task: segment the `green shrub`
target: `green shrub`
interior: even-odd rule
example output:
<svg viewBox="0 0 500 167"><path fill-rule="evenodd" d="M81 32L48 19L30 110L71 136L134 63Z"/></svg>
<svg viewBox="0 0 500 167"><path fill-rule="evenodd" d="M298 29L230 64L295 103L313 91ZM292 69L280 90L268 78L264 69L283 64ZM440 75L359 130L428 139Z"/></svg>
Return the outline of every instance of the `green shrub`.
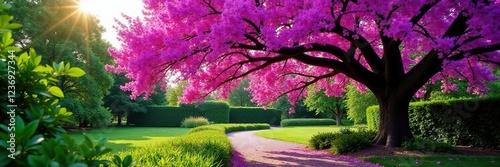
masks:
<svg viewBox="0 0 500 167"><path fill-rule="evenodd" d="M321 119L307 118L304 118L300 119L286 119L281 121L281 125L282 127L293 126L311 126L328 125L334 125L336 124L335 120L331 119Z"/></svg>
<svg viewBox="0 0 500 167"><path fill-rule="evenodd" d="M313 135L309 141L309 146L312 148L317 150L330 148L331 146L332 141L338 136L338 133L332 132L320 132L319 134Z"/></svg>
<svg viewBox="0 0 500 167"><path fill-rule="evenodd" d="M205 125L208 125L209 123L208 119L207 119L203 117L188 117L190 118L186 118L181 124L181 127L188 128L192 128Z"/></svg>
<svg viewBox="0 0 500 167"><path fill-rule="evenodd" d="M232 107L231 109L230 107L229 122L232 123L266 123L272 125L279 126L281 119L281 111L274 109L266 109L259 107Z"/></svg>
<svg viewBox="0 0 500 167"><path fill-rule="evenodd" d="M458 151L457 148L445 143L441 143L428 140L418 137L414 138L414 139L406 141L402 143L403 148L410 150L425 151L438 152L442 152L455 153Z"/></svg>
<svg viewBox="0 0 500 167"><path fill-rule="evenodd" d="M409 112L410 126L413 134L422 138L440 142L448 143L454 145L460 145L486 147L493 148L500 148L500 125L497 120L500 120L500 112L498 112L498 103L500 103L500 97L492 98L466 99L443 101L420 102L410 103ZM379 112L377 107L370 107L367 111L367 121L369 127L378 127L378 121L371 121L370 117L374 120L378 120L378 118Z"/></svg>
<svg viewBox="0 0 500 167"><path fill-rule="evenodd" d="M375 132L371 131L359 130L361 131L355 132L349 132L339 133L335 139L331 142L331 147L330 151L334 154L340 154L350 152L358 151L371 146L372 144L372 140L375 136Z"/></svg>

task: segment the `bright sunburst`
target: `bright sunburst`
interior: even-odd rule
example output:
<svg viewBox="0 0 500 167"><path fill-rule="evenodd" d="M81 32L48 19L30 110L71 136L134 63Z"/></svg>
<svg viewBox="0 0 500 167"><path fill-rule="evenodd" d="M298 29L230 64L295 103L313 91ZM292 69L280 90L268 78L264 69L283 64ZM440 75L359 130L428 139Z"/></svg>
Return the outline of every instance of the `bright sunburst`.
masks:
<svg viewBox="0 0 500 167"><path fill-rule="evenodd" d="M80 0L79 4L78 2L78 7L80 11L86 13L95 14L96 12L96 5L94 0Z"/></svg>

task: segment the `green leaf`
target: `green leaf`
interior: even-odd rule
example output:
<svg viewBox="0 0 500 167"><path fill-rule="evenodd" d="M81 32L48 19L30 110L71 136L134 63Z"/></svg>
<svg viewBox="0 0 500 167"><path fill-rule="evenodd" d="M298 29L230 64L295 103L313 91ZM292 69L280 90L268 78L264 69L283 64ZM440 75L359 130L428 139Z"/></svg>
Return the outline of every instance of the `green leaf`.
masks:
<svg viewBox="0 0 500 167"><path fill-rule="evenodd" d="M128 167L132 166L132 162L133 162L131 155L127 155L123 160L122 165L122 167Z"/></svg>
<svg viewBox="0 0 500 167"><path fill-rule="evenodd" d="M8 33L4 33L2 39L2 43L4 48L5 47L11 45L14 41L14 39L12 39L12 33L10 32L6 32Z"/></svg>
<svg viewBox="0 0 500 167"><path fill-rule="evenodd" d="M23 25L18 23L12 23L7 25L3 28L10 29L17 29L23 27Z"/></svg>
<svg viewBox="0 0 500 167"><path fill-rule="evenodd" d="M60 88L56 86L53 86L49 88L48 92L57 97L62 98L64 97L64 94Z"/></svg>
<svg viewBox="0 0 500 167"><path fill-rule="evenodd" d="M38 66L32 71L35 72L39 72L43 73L48 71L48 69L46 67L42 66Z"/></svg>
<svg viewBox="0 0 500 167"><path fill-rule="evenodd" d="M39 120L35 120L31 122L25 126L24 130L23 135L26 135L26 137L31 137L33 135L37 128L39 123Z"/></svg>
<svg viewBox="0 0 500 167"><path fill-rule="evenodd" d="M67 75L73 77L80 77L86 74L83 70L77 67L73 67L71 68L65 72L66 74Z"/></svg>
<svg viewBox="0 0 500 167"><path fill-rule="evenodd" d="M35 145L41 143L44 139L43 135L39 134L37 135L35 135L30 141L28 145L28 146L33 145Z"/></svg>
<svg viewBox="0 0 500 167"><path fill-rule="evenodd" d="M83 163L76 163L69 165L69 167L87 167L87 165Z"/></svg>

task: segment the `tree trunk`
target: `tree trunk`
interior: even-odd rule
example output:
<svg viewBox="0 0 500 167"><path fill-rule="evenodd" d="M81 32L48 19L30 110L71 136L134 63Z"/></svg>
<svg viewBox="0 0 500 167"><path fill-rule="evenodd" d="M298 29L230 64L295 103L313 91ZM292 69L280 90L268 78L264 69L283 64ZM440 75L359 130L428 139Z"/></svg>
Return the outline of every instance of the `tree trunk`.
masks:
<svg viewBox="0 0 500 167"><path fill-rule="evenodd" d="M408 108L411 97L405 98L403 97L393 96L383 98L377 97L379 103L380 111L379 126L377 134L374 140L374 143L380 145L384 145L387 147L401 147L402 142L413 138L410 130L408 112Z"/></svg>
<svg viewBox="0 0 500 167"><path fill-rule="evenodd" d="M122 124L122 116L123 114L122 113L118 113L117 116L118 120L117 121L117 126L121 126Z"/></svg>
<svg viewBox="0 0 500 167"><path fill-rule="evenodd" d="M336 118L336 124L337 126L341 126L342 124L342 110L340 108L339 104L334 105L336 106L336 111L334 111L334 114Z"/></svg>

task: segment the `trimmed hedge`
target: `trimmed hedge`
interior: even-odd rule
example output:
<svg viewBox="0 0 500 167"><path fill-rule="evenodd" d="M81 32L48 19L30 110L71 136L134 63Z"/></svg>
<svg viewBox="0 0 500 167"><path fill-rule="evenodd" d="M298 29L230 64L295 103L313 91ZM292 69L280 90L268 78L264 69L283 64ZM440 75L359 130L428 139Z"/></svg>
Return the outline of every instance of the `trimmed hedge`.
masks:
<svg viewBox="0 0 500 167"><path fill-rule="evenodd" d="M312 126L329 125L336 125L336 121L332 119L322 119L306 118L302 118L300 119L285 119L281 121L281 125L282 127L293 126Z"/></svg>
<svg viewBox="0 0 500 167"><path fill-rule="evenodd" d="M500 123L497 122L500 120L500 113L498 109L500 98L463 99L457 100L421 102L410 103L409 112L410 126L413 134L421 137L425 139L457 145L474 146L494 148L500 148ZM367 111L367 121L369 127L378 127L378 122L372 121L379 113L378 107L370 108Z"/></svg>
<svg viewBox="0 0 500 167"><path fill-rule="evenodd" d="M377 130L379 125L379 116L380 118L379 111L379 106L371 106L366 109L366 116L367 126L369 130Z"/></svg>
<svg viewBox="0 0 500 167"><path fill-rule="evenodd" d="M210 122L219 123L229 123L229 106L226 102L210 101L201 103L197 108L195 105L182 105L182 107L164 106L152 106L146 107L147 111L144 113L129 113L127 120L129 124L134 124L135 126L156 127L179 127L184 119L191 117L203 117L207 118Z"/></svg>
<svg viewBox="0 0 500 167"><path fill-rule="evenodd" d="M231 143L225 134L231 131L240 131L259 128L264 129L268 129L271 127L267 124L214 124L212 125L206 125L191 129L187 134L175 138L171 140L153 145L132 149L119 153L123 155L132 155L136 164L134 166L191 166L204 167L225 166L229 166L232 148Z"/></svg>
<svg viewBox="0 0 500 167"><path fill-rule="evenodd" d="M271 125L278 126L280 125L281 117L281 111L274 109L266 109L259 107L236 107L230 109L229 120L230 123L267 123Z"/></svg>

